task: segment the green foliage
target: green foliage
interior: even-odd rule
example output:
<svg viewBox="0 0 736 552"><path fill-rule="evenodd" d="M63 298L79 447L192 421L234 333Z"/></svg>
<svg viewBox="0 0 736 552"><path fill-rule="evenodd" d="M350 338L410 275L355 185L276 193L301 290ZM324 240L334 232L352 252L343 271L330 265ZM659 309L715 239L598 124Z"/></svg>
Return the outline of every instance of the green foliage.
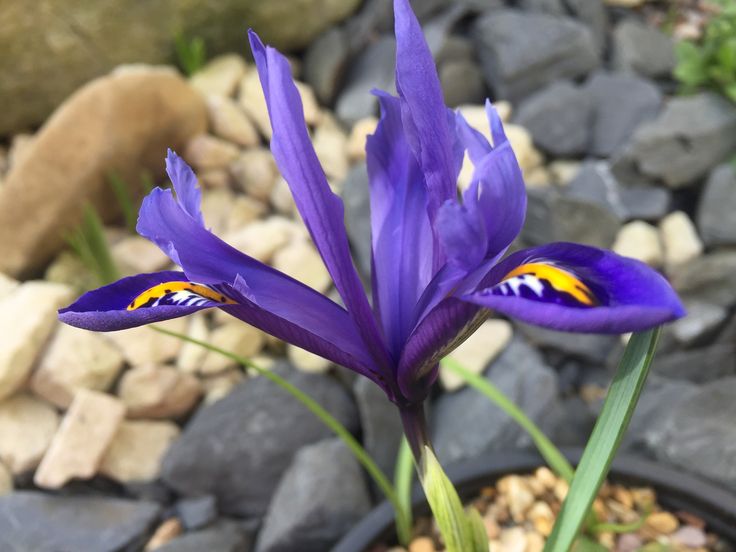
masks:
<svg viewBox="0 0 736 552"><path fill-rule="evenodd" d="M190 76L203 67L206 60L206 46L204 40L200 37L194 37L188 41L181 32L175 36L175 47L178 64L187 76Z"/></svg>
<svg viewBox="0 0 736 552"><path fill-rule="evenodd" d="M131 234L136 234L137 210L127 184L118 173L114 172L108 175L108 181L115 195L118 204L123 215L126 227Z"/></svg>
<svg viewBox="0 0 736 552"><path fill-rule="evenodd" d="M84 205L82 224L66 236L66 241L85 265L92 273L100 285L105 285L111 283L119 278L119 273L112 258L105 234L103 224L97 211L89 204Z"/></svg>
<svg viewBox="0 0 736 552"><path fill-rule="evenodd" d="M409 533L413 524L413 517L411 497L412 484L414 472L414 458L409 444L405 436L401 442L396 461L394 475L394 486L400 507L404 514ZM407 544L405 541L401 544Z"/></svg>
<svg viewBox="0 0 736 552"><path fill-rule="evenodd" d="M736 2L727 0L720 2L719 12L713 16L707 24L702 38L699 43L684 40L676 45L677 65L673 74L681 82L683 93L691 93L701 89L712 89L718 91L736 103Z"/></svg>

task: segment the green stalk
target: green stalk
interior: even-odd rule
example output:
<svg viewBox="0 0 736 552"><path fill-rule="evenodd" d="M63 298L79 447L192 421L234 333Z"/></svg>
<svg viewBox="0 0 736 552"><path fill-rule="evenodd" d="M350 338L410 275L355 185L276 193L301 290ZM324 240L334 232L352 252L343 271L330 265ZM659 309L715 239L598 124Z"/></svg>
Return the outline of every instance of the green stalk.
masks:
<svg viewBox="0 0 736 552"><path fill-rule="evenodd" d="M397 534L401 543L407 545L411 537L411 523L410 518L391 483L362 446L348 430L334 417L316 401L297 387L274 372L264 369L248 359L205 342L180 333L171 331L157 326L150 326L156 331L202 347L231 359L245 368L249 368L271 381L299 401L316 416L344 442L373 479L392 505L396 513L396 520Z"/></svg>
<svg viewBox="0 0 736 552"><path fill-rule="evenodd" d="M401 442L397 457L394 474L394 488L396 492L398 501L401 505L401 510L406 515L409 529L413 526L413 518L411 498L412 483L414 471L414 460L411 449L405 436Z"/></svg>

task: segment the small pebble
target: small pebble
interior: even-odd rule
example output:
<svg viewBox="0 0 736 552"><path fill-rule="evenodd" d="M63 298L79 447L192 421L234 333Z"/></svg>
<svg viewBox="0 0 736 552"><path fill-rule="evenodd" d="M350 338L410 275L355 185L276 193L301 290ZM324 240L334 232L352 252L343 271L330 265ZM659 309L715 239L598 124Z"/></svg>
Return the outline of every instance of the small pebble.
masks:
<svg viewBox="0 0 736 552"><path fill-rule="evenodd" d="M675 516L668 512L655 512L648 516L645 523L645 527L653 529L661 534L668 535L677 530L679 526L679 522Z"/></svg>
<svg viewBox="0 0 736 552"><path fill-rule="evenodd" d="M671 535L671 538L674 543L690 548L698 548L705 547L707 543L706 535L702 529L689 525L680 528Z"/></svg>
<svg viewBox="0 0 736 552"><path fill-rule="evenodd" d="M420 537L415 539L410 543L409 548L409 552L435 552L435 547L431 539L427 537Z"/></svg>
<svg viewBox="0 0 736 552"><path fill-rule="evenodd" d="M144 552L151 552L161 547L181 534L183 530L182 525L178 518L170 518L161 523L144 548Z"/></svg>

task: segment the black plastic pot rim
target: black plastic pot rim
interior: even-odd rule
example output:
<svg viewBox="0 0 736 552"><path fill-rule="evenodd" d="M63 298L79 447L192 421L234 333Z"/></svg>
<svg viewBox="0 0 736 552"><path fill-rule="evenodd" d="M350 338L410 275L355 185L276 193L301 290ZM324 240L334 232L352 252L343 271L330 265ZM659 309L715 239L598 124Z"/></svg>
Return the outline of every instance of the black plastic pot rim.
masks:
<svg viewBox="0 0 736 552"><path fill-rule="evenodd" d="M628 454L620 454L614 459L608 480L625 485L651 487L656 491L659 504L670 510L688 512L704 520L707 525L707 530L732 543L736 543L736 495L724 489L685 472ZM471 498L481 487L489 485L505 475L529 473L545 463L539 455L532 451L512 451L489 454L470 460L451 465L445 470L462 497ZM370 546L383 542L395 542L394 512L390 503L384 501L365 517L333 548L331 552L365 552ZM412 503L415 513L426 514L428 510L421 488L414 488ZM570 462L576 465L582 453L582 449L570 449L562 451Z"/></svg>

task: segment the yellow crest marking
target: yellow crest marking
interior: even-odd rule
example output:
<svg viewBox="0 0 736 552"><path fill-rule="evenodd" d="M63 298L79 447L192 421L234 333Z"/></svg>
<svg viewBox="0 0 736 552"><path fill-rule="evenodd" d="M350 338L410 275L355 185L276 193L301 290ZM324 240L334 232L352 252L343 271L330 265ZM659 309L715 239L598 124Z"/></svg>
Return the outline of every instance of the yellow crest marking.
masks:
<svg viewBox="0 0 736 552"><path fill-rule="evenodd" d="M594 306L598 303L593 293L588 286L569 272L553 265L542 263L529 263L518 266L503 278L502 282L511 278L522 275L530 275L542 280L547 281L555 290L567 293L583 304L590 306Z"/></svg>
<svg viewBox="0 0 736 552"><path fill-rule="evenodd" d="M224 304L236 304L237 302L207 285L184 281L173 281L159 284L148 289L140 294L127 306L127 310L132 311L147 306L154 306L160 301L168 297L171 301L165 304L184 304L184 300L190 300L197 297Z"/></svg>

